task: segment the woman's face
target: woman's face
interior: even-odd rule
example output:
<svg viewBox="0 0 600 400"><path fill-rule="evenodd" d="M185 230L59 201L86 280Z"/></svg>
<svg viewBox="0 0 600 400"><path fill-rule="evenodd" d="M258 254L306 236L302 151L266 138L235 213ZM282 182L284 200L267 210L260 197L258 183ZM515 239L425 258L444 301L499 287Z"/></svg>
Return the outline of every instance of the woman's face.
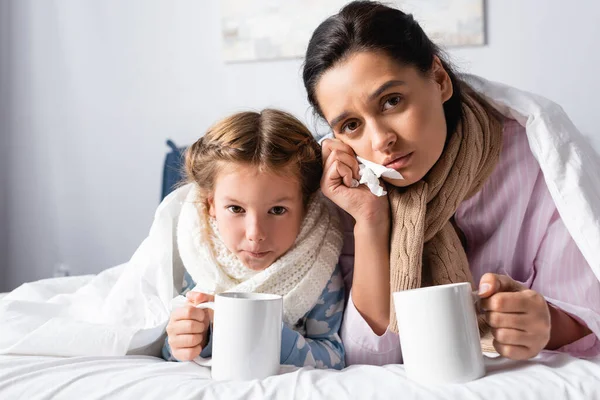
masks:
<svg viewBox="0 0 600 400"><path fill-rule="evenodd" d="M335 137L351 147L358 156L399 171L405 180L384 179L395 186L406 187L422 179L441 156L447 135L443 105L452 95L452 83L437 56L430 71L425 75L412 66L403 66L382 52L356 52L325 72L316 85L316 98L325 118L333 130Z"/></svg>

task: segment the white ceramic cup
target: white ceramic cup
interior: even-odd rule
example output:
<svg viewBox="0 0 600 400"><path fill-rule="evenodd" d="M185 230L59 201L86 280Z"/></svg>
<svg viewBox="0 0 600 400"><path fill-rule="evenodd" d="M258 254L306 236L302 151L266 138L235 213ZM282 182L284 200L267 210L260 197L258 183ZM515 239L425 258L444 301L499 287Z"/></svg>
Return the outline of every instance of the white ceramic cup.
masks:
<svg viewBox="0 0 600 400"><path fill-rule="evenodd" d="M486 373L480 343L480 338L474 302L479 298L472 293L470 283L457 283L396 292L393 296L404 363L407 376L414 381L426 384L461 383L471 381L481 377Z"/></svg>
<svg viewBox="0 0 600 400"><path fill-rule="evenodd" d="M212 338L212 359L204 359L198 356L194 361L201 365L211 366L211 377L216 380L241 380L262 379L279 373L280 361L282 321L283 301L281 296L268 294L227 292L215 295L215 301L199 304L196 308L210 308L214 310Z"/></svg>

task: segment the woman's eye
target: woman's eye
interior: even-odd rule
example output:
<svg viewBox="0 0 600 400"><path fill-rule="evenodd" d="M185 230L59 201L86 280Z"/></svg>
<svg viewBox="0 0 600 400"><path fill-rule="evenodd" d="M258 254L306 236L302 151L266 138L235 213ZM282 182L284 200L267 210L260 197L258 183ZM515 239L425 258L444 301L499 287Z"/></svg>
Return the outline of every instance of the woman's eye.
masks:
<svg viewBox="0 0 600 400"><path fill-rule="evenodd" d="M244 212L244 211L242 207L233 205L234 206L229 206L228 205L227 210L234 214L238 214Z"/></svg>
<svg viewBox="0 0 600 400"><path fill-rule="evenodd" d="M271 214L276 215L281 215L287 212L287 211L284 207L278 206L274 207L270 210L270 212Z"/></svg>
<svg viewBox="0 0 600 400"><path fill-rule="evenodd" d="M390 109L396 106L400 103L401 99L401 96L395 96L388 98L383 105L383 109L386 110Z"/></svg>
<svg viewBox="0 0 600 400"><path fill-rule="evenodd" d="M358 121L351 121L343 125L341 129L342 133L351 133L358 129L359 125Z"/></svg>

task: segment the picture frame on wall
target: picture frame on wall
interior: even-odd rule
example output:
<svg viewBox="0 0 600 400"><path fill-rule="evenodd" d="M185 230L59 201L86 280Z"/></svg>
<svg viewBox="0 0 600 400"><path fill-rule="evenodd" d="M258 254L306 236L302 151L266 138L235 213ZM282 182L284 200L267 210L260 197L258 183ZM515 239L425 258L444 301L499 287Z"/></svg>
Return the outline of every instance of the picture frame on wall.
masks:
<svg viewBox="0 0 600 400"><path fill-rule="evenodd" d="M237 62L297 58L303 57L312 32L327 17L337 13L349 0L221 0L223 57L226 62ZM485 0L397 0L386 4L394 5L403 11L412 14L432 40L442 47L469 46L480 46L485 44Z"/></svg>

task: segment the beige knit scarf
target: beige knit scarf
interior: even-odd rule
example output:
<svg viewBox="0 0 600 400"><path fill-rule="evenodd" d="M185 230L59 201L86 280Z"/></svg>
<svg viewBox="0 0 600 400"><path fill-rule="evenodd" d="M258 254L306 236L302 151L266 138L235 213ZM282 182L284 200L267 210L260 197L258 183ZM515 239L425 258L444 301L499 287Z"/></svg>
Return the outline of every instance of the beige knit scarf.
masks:
<svg viewBox="0 0 600 400"><path fill-rule="evenodd" d="M391 292L429 286L460 282L470 282L475 289L466 254L458 234L452 223L452 219L460 203L477 193L492 172L499 158L502 144L502 121L492 114L472 95L466 93L463 108L463 118L447 143L441 157L424 179L406 188L396 188L389 185L389 199L392 217L390 267ZM487 325L481 316L479 322L483 351L493 351ZM396 317L392 303L390 319L390 328L397 333Z"/></svg>

